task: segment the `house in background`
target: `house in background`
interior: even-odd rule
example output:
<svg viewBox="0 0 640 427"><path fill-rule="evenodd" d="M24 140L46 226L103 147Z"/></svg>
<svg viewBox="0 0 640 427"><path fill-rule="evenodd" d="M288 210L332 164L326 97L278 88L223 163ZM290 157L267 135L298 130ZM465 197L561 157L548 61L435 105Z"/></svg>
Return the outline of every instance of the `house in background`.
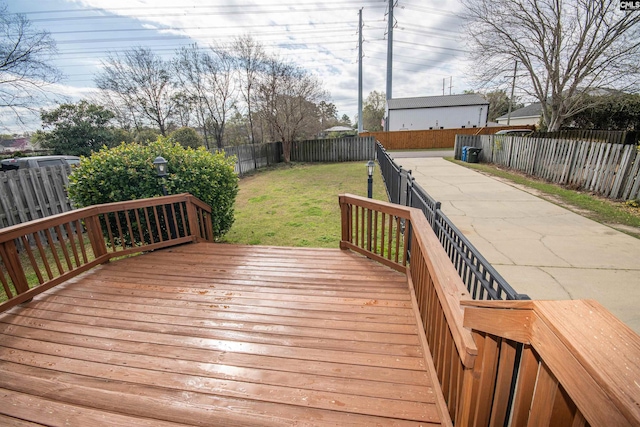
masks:
<svg viewBox="0 0 640 427"><path fill-rule="evenodd" d="M460 94L455 95L401 98L387 100L387 108L386 115L390 131L462 128L483 127L487 125L489 102L479 94Z"/></svg>
<svg viewBox="0 0 640 427"><path fill-rule="evenodd" d="M511 112L509 123L510 126L532 125L537 126L540 122L542 115L542 105L539 101L538 103L533 103L529 105ZM507 125L508 118L508 114L503 115L495 120L502 125Z"/></svg>
<svg viewBox="0 0 640 427"><path fill-rule="evenodd" d="M30 137L15 137L8 139L0 139L0 152L4 153L8 153L20 151L24 151L31 150L34 148L30 141Z"/></svg>

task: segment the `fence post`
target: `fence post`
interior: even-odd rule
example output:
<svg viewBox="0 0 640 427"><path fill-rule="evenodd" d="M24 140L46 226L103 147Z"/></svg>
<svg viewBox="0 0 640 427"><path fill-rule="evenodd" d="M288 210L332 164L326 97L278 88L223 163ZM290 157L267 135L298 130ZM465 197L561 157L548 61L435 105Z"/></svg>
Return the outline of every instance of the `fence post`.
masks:
<svg viewBox="0 0 640 427"><path fill-rule="evenodd" d="M399 198L398 204L405 206L408 206L407 201L408 199L407 194L408 182L408 178L411 174L411 170L407 171L401 168L400 167Z"/></svg>
<svg viewBox="0 0 640 427"><path fill-rule="evenodd" d="M438 216L439 216L438 212L440 211L441 207L441 202L437 201L435 205L434 211L432 219L432 227L436 236L440 239L438 227Z"/></svg>
<svg viewBox="0 0 640 427"><path fill-rule="evenodd" d="M413 206L413 187L415 178L412 175L412 171L409 171L407 178L407 182L406 189L407 193L406 200L406 206L411 207Z"/></svg>

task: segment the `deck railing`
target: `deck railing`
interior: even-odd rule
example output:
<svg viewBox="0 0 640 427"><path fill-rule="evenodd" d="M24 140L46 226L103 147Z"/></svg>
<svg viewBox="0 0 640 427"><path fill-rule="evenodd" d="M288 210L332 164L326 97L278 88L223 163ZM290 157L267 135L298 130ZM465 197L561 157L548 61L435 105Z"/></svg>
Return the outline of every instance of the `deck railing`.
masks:
<svg viewBox="0 0 640 427"><path fill-rule="evenodd" d="M640 337L596 302L588 301L473 301L421 210L349 195L341 195L342 229L341 248L353 250L406 273L415 299L426 341L424 347L431 355L451 418L455 426L571 426L640 425Z"/></svg>
<svg viewBox="0 0 640 427"><path fill-rule="evenodd" d="M115 257L162 248L192 241L213 240L210 207L189 193L171 196L145 199L92 206L5 228L0 233L0 280L2 287L0 297L0 312L32 298L36 295Z"/></svg>
<svg viewBox="0 0 640 427"><path fill-rule="evenodd" d="M340 195L342 218L342 233L341 248L354 250L406 274L416 298L417 308L426 341L425 346L433 358L437 377L442 387L449 414L454 422L462 413L464 396L468 393L464 384L465 378L472 374L477 349L470 331L463 326L463 312L460 301L471 301L471 297L465 288L422 212L417 209L350 195ZM410 263L407 262L410 247Z"/></svg>
<svg viewBox="0 0 640 427"><path fill-rule="evenodd" d="M441 210L441 203L432 198L413 178L410 171L405 170L394 161L381 144L377 143L376 155L387 190L389 200L393 203L421 209L446 252L473 299L507 299L511 300L530 299L527 295L517 293Z"/></svg>
<svg viewBox="0 0 640 427"><path fill-rule="evenodd" d="M504 421L510 419L513 426L529 425L572 426L640 426L640 337L598 303L590 300L565 301L512 301L496 302L482 301L466 302L464 325L472 329L478 348L478 356L475 363L470 407L475 409L470 415L470 425L505 425ZM516 359L516 348L523 345L521 357Z"/></svg>

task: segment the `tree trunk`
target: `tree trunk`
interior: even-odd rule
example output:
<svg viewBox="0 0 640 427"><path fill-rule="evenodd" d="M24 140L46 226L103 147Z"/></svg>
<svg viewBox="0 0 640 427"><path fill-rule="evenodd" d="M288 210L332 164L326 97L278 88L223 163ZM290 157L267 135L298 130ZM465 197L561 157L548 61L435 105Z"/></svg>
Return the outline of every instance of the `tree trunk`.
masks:
<svg viewBox="0 0 640 427"><path fill-rule="evenodd" d="M286 163L290 163L292 142L290 141L284 140L282 141L284 162Z"/></svg>

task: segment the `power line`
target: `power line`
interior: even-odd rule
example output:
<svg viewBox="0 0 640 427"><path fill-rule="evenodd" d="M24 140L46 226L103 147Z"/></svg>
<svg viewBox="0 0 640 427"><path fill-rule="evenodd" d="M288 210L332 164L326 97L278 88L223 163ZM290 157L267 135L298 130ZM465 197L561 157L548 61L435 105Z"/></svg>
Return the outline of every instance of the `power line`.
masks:
<svg viewBox="0 0 640 427"><path fill-rule="evenodd" d="M184 13L180 14L181 17L194 16L213 16L248 15L258 15L290 13L318 12L335 11L344 11L344 7L317 7L317 8L274 10L264 10L222 11ZM162 14L150 13L152 14L136 15L132 16L128 15L111 15L83 16L65 17L43 18L29 20L32 22L56 22L85 20L120 19L163 18L167 17L167 14Z"/></svg>

